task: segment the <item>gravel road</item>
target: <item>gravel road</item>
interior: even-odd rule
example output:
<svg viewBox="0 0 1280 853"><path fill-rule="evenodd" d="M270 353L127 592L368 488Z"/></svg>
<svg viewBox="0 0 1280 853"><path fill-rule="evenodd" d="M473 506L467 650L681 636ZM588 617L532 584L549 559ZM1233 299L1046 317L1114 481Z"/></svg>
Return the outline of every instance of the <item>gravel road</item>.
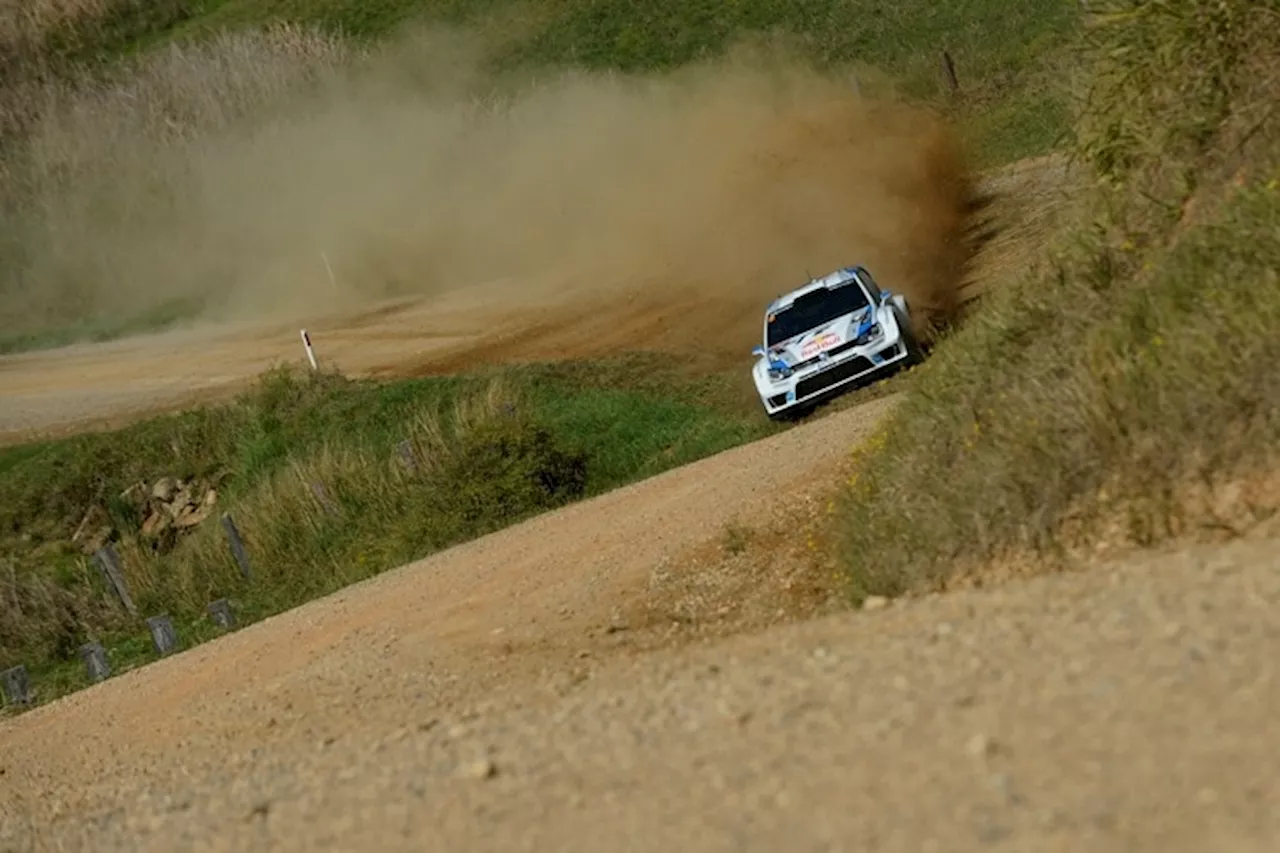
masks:
<svg viewBox="0 0 1280 853"><path fill-rule="evenodd" d="M1256 541L1137 557L1095 569L753 630L709 641L658 643L663 627L627 622L652 591L656 565L694 567L688 556L723 534L724 524L809 498L820 477L893 403L889 399L836 415L452 550L0 724L0 850L498 850L1269 851L1280 849L1280 624L1276 542Z"/></svg>

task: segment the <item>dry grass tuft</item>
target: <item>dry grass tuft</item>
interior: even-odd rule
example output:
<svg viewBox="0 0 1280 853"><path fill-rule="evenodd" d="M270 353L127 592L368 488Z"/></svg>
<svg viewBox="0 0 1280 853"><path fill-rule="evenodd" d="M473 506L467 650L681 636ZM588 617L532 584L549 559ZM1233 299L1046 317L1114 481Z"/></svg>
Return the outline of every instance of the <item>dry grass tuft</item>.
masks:
<svg viewBox="0 0 1280 853"><path fill-rule="evenodd" d="M42 44L47 34L60 28L98 20L106 16L113 8L130 4L136 0L0 0L0 55L13 56L29 55L32 49Z"/></svg>

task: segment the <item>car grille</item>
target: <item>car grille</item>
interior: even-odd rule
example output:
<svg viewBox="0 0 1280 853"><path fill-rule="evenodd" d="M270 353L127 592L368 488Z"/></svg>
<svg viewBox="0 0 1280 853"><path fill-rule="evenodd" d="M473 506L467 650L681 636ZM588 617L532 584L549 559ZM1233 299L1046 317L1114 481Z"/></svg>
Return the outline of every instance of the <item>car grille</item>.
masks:
<svg viewBox="0 0 1280 853"><path fill-rule="evenodd" d="M873 366L869 359L862 356L858 356L840 363L827 370L801 380L797 385L797 398L803 398L823 390L865 371L870 370Z"/></svg>

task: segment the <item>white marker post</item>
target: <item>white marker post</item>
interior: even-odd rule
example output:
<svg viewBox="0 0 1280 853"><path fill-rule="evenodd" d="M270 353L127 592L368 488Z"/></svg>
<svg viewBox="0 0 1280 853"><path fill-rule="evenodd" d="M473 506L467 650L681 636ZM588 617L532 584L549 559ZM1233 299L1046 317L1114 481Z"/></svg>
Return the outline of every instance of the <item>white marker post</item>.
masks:
<svg viewBox="0 0 1280 853"><path fill-rule="evenodd" d="M306 329L301 329L301 336L311 367L313 371L318 370L317 360L308 333Z"/></svg>

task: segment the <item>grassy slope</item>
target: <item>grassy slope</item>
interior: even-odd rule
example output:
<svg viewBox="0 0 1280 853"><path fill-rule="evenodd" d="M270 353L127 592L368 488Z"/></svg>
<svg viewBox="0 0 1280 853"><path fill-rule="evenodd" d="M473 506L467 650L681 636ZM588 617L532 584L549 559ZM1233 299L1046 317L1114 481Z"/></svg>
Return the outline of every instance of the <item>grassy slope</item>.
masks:
<svg viewBox="0 0 1280 853"><path fill-rule="evenodd" d="M121 431L0 450L0 618L0 668L21 661L34 671L44 700L84 683L75 649L92 638L106 643L117 671L152 657L141 620L131 620L111 604L101 579L69 540L87 506L104 506L116 524L132 593L143 615L169 612L186 643L213 635L203 607L215 598L229 596L245 620L256 619L543 510L643 478L770 433L774 428L736 393L731 376L674 374L658 360L637 356L600 363L533 366L473 375L378 384L275 372L237 402L146 421ZM236 515L258 568L252 584L240 581L214 518L159 557L138 545L139 514L117 497L128 485L165 476L212 478L222 474L218 509ZM549 470L566 471L565 460L585 461L585 478L547 496L535 482ZM411 478L395 471L395 445L405 437L415 441L426 470ZM319 480L341 508L342 518L329 517L312 499L307 482Z"/></svg>
<svg viewBox="0 0 1280 853"><path fill-rule="evenodd" d="M1037 273L1010 284L966 328L944 344L882 436L858 452L861 462L838 512L849 573L858 594L892 594L935 586L993 557L1023 558L1100 540L1137 544L1247 520L1239 506L1223 508L1203 496L1235 478L1271 469L1280 432L1280 384L1270 366L1280 354L1280 189L1280 129L1273 115L1280 21L1271 2L1176 0L1160 4L1113 0L1092 39L1094 100L1079 122L1079 150L1099 181L1076 229ZM1260 513L1276 510L1274 493L1254 496Z"/></svg>

